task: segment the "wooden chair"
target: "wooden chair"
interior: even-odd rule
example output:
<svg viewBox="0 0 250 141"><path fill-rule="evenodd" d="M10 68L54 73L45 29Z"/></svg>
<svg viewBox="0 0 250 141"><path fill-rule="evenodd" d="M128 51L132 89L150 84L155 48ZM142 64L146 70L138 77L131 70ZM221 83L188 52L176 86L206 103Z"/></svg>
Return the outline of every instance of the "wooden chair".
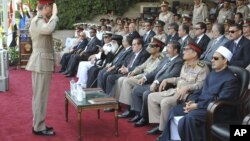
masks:
<svg viewBox="0 0 250 141"><path fill-rule="evenodd" d="M250 90L248 90L249 78L249 72L245 69L239 67L233 66L229 66L229 68L239 79L241 83L241 88L239 96L239 100L234 102L218 101L220 100L216 101L210 103L207 109L208 111L208 115L207 119L208 123L207 122L208 136L208 140L214 141L215 140L226 141L230 139L230 132L229 130L230 124L242 124L243 118L245 117L243 124L249 124L250 122ZM237 118L230 121L223 121L223 123L219 122L216 123L216 112L218 112L222 109L228 107L233 108L237 108L235 115Z"/></svg>

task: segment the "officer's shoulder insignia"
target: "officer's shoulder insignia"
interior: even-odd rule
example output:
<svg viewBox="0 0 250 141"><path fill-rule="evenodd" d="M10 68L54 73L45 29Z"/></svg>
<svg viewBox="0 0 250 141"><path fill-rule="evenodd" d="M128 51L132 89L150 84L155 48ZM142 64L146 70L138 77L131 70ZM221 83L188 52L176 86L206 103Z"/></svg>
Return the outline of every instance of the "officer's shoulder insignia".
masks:
<svg viewBox="0 0 250 141"><path fill-rule="evenodd" d="M43 18L43 16L42 15L38 15L38 18Z"/></svg>
<svg viewBox="0 0 250 141"><path fill-rule="evenodd" d="M158 57L159 60L162 60L164 58L163 54L160 54Z"/></svg>
<svg viewBox="0 0 250 141"><path fill-rule="evenodd" d="M198 66L202 68L205 67L205 63L204 63L200 61L197 63Z"/></svg>

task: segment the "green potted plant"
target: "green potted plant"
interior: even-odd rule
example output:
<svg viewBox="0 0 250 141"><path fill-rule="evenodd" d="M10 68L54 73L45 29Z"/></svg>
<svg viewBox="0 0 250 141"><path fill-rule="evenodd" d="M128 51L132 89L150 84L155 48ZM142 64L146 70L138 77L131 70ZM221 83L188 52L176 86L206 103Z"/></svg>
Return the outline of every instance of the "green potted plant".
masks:
<svg viewBox="0 0 250 141"><path fill-rule="evenodd" d="M9 58L9 65L12 66L17 66L19 61L19 51L15 48L8 48Z"/></svg>

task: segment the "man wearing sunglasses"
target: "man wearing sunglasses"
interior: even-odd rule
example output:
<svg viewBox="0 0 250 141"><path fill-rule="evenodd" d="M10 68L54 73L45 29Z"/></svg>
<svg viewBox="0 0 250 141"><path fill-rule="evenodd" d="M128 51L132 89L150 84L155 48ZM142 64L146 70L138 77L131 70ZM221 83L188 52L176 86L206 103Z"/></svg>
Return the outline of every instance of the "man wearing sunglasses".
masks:
<svg viewBox="0 0 250 141"><path fill-rule="evenodd" d="M229 63L231 65L233 65L245 68L249 65L250 61L250 50L249 46L250 44L250 40L243 36L242 25L236 24L229 26L229 36L230 40L229 42L225 44L225 48L226 47L231 51L233 55L232 58Z"/></svg>
<svg viewBox="0 0 250 141"><path fill-rule="evenodd" d="M196 141L201 140L206 141L207 137L206 127L207 113L207 108L209 103L215 100L233 101L237 100L237 95L240 91L240 84L237 77L228 69L228 65L233 55L226 47L220 46L216 51L213 56L211 61L212 63L212 67L213 71L209 73L204 82L202 90L192 94L193 96L184 102L181 103L174 107L170 110L167 123L164 130L163 135L160 140L162 141L171 140L179 140ZM216 116L220 116L222 119L226 118L230 118L229 115L233 113L223 111L219 112ZM179 121L175 122L176 116L179 116Z"/></svg>
<svg viewBox="0 0 250 141"><path fill-rule="evenodd" d="M148 99L148 104L149 122L152 123L159 123L159 131L163 131L167 121L168 114L171 108L177 104L177 101L185 101L185 99L195 91L200 90L206 77L209 72L209 70L206 64L205 64L199 60L200 55L202 52L202 48L197 45L196 43L191 43L191 42L186 46L184 47L183 56L183 60L184 58L185 62L182 67L181 71L180 76L176 77L177 76L167 78L162 81L158 89L159 92L153 92L149 94ZM177 86L174 88L165 89L170 85Z"/></svg>

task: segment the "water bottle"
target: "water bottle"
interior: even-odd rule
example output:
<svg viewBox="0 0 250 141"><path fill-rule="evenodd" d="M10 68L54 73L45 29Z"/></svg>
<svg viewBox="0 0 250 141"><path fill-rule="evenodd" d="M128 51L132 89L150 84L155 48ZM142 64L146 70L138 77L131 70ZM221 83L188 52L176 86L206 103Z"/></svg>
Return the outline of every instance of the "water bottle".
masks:
<svg viewBox="0 0 250 141"><path fill-rule="evenodd" d="M76 96L76 84L74 79L72 78L70 81L70 90L71 94L73 97Z"/></svg>
<svg viewBox="0 0 250 141"><path fill-rule="evenodd" d="M83 92L81 85L77 85L76 87L77 91L76 99L79 101L82 101L83 99L83 95L82 90Z"/></svg>

